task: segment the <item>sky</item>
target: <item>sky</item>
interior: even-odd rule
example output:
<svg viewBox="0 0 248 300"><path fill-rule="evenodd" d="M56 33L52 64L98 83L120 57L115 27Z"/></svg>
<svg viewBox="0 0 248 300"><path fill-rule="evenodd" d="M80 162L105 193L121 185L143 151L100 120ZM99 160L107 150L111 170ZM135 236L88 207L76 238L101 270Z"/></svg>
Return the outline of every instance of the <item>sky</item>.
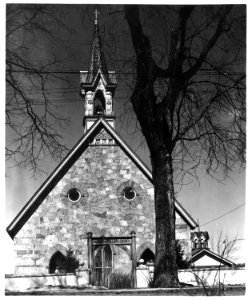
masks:
<svg viewBox="0 0 248 300"><path fill-rule="evenodd" d="M237 168L232 172L231 177L221 183L208 176L203 168L199 168L199 181L186 180L187 184L182 186L177 195L177 199L191 215L200 226L200 230L209 231L211 242L215 240L221 230L231 240L235 238L244 239L245 235L245 171ZM89 13L85 13L84 7L80 6L81 11L76 8L71 9L66 8L65 21L76 31L66 37L67 44L59 50L44 42L39 50L38 58L43 59L50 59L55 51L59 57L68 57L63 69L76 71L87 70L91 42L93 34L94 6L90 6ZM5 169L5 229L58 164L58 162L53 162L49 157L41 164L46 174L34 174L27 168L14 167L7 161ZM79 74L72 74L71 79L74 86L65 91L62 83L52 83L49 88L55 93L51 96L53 102L56 106L56 111L70 118L70 126L59 130L68 149L72 148L83 134L82 122L83 118L83 101L79 94ZM116 127L117 131L146 164L150 167L149 153L144 143L136 143L141 138L136 129L136 123L132 111L123 115L123 106L126 102L129 110L128 98L131 92L128 88L128 82L123 79L120 74L117 90L114 99L114 110L117 116ZM118 13L107 16L106 10L99 15L99 20L105 47L108 69L120 72L121 68L117 70L115 60L118 56L118 52L122 48L119 57L132 57L132 50L120 41L125 34L126 25L122 14ZM11 262L11 251L13 243L10 237L4 231L5 250ZM235 262L244 262L244 242L240 241L240 249L235 258ZM121 33L117 36L118 42L114 47L109 49L111 39L119 29ZM9 262L5 272L10 272L13 267ZM109 30L114 19L115 25L114 31ZM6 134L7 141L11 134L7 129ZM111 61L114 52L116 56ZM36 49L33 55L38 54ZM118 6L115 11L119 10Z"/></svg>

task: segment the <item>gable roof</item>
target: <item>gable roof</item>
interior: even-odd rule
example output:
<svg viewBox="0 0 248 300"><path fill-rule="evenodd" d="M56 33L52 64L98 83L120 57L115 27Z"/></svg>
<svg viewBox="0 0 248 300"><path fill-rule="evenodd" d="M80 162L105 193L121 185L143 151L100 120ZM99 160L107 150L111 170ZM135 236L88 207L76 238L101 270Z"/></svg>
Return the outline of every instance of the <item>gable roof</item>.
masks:
<svg viewBox="0 0 248 300"><path fill-rule="evenodd" d="M191 259L192 263L196 262L197 261L202 258L202 257L207 256L213 259L223 265L231 267L231 266L235 265L234 263L229 260L224 258L217 254L213 252L208 249L202 249L202 250L193 255Z"/></svg>
<svg viewBox="0 0 248 300"><path fill-rule="evenodd" d="M124 141L111 125L106 121L102 118L98 119L82 137L50 175L17 215L7 228L7 231L12 238L16 237L15 236L47 196L50 192L57 184L75 162L88 147L89 141L103 128L111 135L116 142L135 164L139 169L148 179L153 184L152 175L150 170L132 150ZM190 227L192 230L198 225L177 200L175 200L175 210Z"/></svg>

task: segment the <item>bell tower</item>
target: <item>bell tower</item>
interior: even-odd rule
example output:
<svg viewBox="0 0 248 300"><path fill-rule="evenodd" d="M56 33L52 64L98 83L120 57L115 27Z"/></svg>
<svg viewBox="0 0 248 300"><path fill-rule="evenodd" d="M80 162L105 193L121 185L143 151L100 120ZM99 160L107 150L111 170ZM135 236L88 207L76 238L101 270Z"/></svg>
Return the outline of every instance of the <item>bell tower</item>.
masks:
<svg viewBox="0 0 248 300"><path fill-rule="evenodd" d="M80 95L84 98L85 102L85 107L83 123L84 129L84 133L94 124L96 120L100 118L104 118L111 126L115 128L115 118L113 110L113 98L116 87L116 75L114 71L108 71L106 62L103 50L99 27L98 22L98 12L96 8L95 12L94 33L91 49L88 71L80 71L80 84L81 88Z"/></svg>

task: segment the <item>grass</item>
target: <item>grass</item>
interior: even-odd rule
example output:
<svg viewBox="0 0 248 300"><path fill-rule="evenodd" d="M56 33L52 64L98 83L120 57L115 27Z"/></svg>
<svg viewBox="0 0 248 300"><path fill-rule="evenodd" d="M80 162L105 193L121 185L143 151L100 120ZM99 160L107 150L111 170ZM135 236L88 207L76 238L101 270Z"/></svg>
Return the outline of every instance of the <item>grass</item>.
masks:
<svg viewBox="0 0 248 300"><path fill-rule="evenodd" d="M120 272L116 272L111 274L110 283L110 289L127 289L131 288L131 274L125 274Z"/></svg>

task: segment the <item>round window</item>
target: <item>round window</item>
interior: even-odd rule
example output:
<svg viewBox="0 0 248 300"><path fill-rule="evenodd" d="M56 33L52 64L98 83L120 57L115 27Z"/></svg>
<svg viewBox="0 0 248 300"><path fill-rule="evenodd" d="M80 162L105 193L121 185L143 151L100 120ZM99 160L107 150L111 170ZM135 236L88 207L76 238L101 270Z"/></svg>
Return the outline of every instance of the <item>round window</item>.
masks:
<svg viewBox="0 0 248 300"><path fill-rule="evenodd" d="M136 191L131 187L127 187L123 190L124 198L129 201L133 201L136 197Z"/></svg>
<svg viewBox="0 0 248 300"><path fill-rule="evenodd" d="M67 195L69 200L75 202L79 201L80 197L81 199L81 194L79 190L75 188L73 188L68 191L68 195Z"/></svg>

